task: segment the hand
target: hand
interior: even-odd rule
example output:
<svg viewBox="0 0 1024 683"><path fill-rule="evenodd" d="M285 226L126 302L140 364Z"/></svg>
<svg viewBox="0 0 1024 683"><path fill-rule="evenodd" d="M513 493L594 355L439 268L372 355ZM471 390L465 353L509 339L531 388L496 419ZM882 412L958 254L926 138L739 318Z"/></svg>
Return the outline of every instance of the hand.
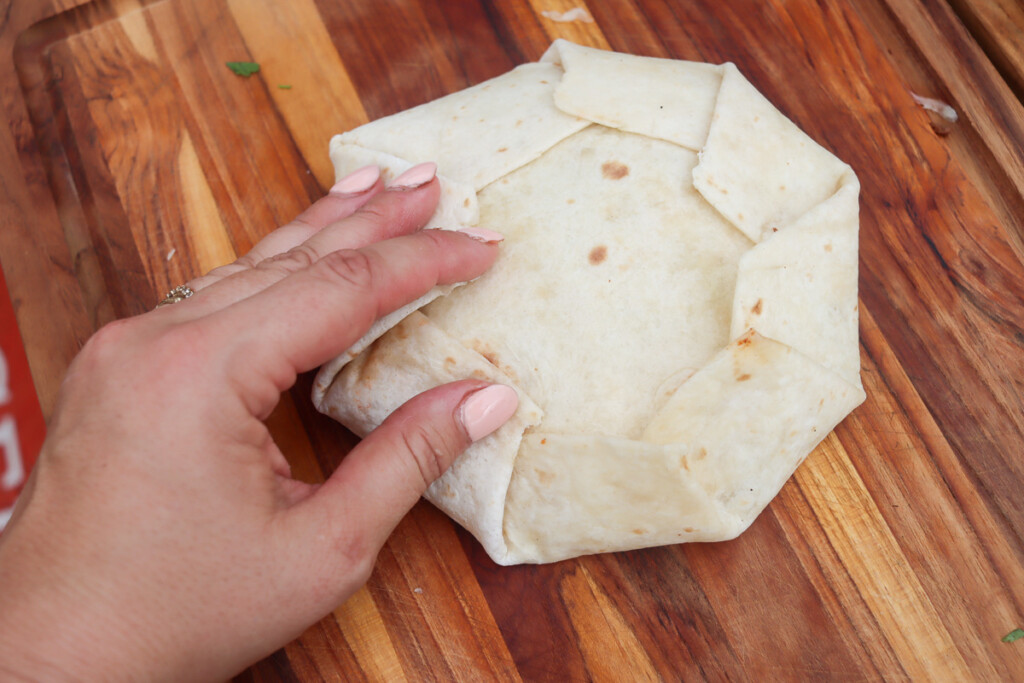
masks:
<svg viewBox="0 0 1024 683"><path fill-rule="evenodd" d="M432 164L412 168L386 190L375 167L355 172L293 222L266 236L249 254L192 282L194 297L102 328L85 346L68 371L42 453L0 545L0 671L16 678L175 679L224 678L277 649L335 608L364 583L388 534L424 491L471 442L498 428L517 408L513 389L472 380L445 385L412 399L356 447L322 486L296 481L263 422L300 372L309 371L350 347L377 318L421 296L436 284L470 280L485 271L497 256L497 233L420 230L437 205L439 191Z"/></svg>

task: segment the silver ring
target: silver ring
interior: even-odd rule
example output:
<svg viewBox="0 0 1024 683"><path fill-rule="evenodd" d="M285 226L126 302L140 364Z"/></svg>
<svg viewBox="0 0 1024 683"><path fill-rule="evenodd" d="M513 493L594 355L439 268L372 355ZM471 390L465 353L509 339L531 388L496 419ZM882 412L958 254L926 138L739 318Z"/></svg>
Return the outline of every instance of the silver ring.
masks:
<svg viewBox="0 0 1024 683"><path fill-rule="evenodd" d="M170 290L166 295L164 299L159 302L156 307L158 308L162 306L178 303L194 295L194 290L187 285L180 285Z"/></svg>

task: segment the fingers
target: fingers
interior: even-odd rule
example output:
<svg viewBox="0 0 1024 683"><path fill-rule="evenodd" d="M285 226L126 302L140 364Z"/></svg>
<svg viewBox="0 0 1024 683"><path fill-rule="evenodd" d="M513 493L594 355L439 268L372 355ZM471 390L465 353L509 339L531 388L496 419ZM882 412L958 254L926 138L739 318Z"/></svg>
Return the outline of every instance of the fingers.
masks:
<svg viewBox="0 0 1024 683"><path fill-rule="evenodd" d="M379 167L370 165L363 167L338 181L329 191L327 195L316 202L288 224L273 231L264 237L246 254L240 257L233 263L218 267L207 274L188 282L189 286L197 292L230 275L254 266L261 261L287 251L302 243L327 226L350 216L384 188Z"/></svg>
<svg viewBox="0 0 1024 683"><path fill-rule="evenodd" d="M293 523L302 528L302 535L333 539L334 550L341 556L328 559L338 574L344 572L346 562L362 567L368 572L377 553L393 529L426 490L468 446L494 432L514 414L518 404L517 391L507 386L468 380L445 385L416 396L399 408L357 446L314 495L293 509Z"/></svg>
<svg viewBox="0 0 1024 683"><path fill-rule="evenodd" d="M357 249L379 241L420 230L435 211L440 193L439 183L435 181L436 165L427 163L415 166L394 180L387 190L374 195L352 214L315 232L302 242L249 266L246 259L225 268L235 271L228 277L223 277L226 271L220 270L210 274L219 277L207 290L189 300L187 314L193 318L224 308L269 286L291 273L306 267L330 253L345 249ZM178 313L185 316L185 309Z"/></svg>
<svg viewBox="0 0 1024 683"><path fill-rule="evenodd" d="M428 230L374 244L359 250L345 250L332 253L253 296L241 300L218 313L196 321L210 339L230 340L222 346L233 382L254 402L249 406L255 416L271 410L280 392L293 385L297 374L316 367L342 352L360 338L375 320L427 293L434 285L468 281L481 275L496 259L498 248L489 230L482 237L446 230Z"/></svg>

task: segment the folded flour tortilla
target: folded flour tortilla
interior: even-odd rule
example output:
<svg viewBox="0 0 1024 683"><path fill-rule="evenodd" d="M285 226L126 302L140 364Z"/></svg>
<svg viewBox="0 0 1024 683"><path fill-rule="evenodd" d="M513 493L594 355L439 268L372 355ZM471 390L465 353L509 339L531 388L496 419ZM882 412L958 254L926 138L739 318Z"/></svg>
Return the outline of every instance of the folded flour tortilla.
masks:
<svg viewBox="0 0 1024 683"><path fill-rule="evenodd" d="M437 160L443 196L431 227L493 226L507 235L494 268L473 283L437 290L380 323L352 349L322 368L315 381L314 400L319 409L364 436L407 399L439 384L473 376L516 387L522 403L512 421L472 447L426 493L427 498L475 535L498 564L549 562L585 554L683 542L731 539L747 528L812 449L865 397L859 378L857 291L858 182L852 170L801 132L754 89L733 66L645 58L589 49L559 39L540 60L466 90L355 129L331 140L331 155L339 177L372 162L394 176L419 161Z"/></svg>

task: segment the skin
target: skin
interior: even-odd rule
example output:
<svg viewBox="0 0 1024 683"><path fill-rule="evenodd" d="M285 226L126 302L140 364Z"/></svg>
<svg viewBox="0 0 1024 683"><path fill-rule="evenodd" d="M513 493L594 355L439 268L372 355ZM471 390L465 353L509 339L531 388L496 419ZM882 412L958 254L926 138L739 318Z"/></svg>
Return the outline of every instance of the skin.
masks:
<svg viewBox="0 0 1024 683"><path fill-rule="evenodd" d="M359 195L328 195L288 225L271 233L247 255L192 282L197 294L188 300L106 326L92 337L67 372L45 445L8 528L0 538L0 677L13 679L188 680L226 678L284 645L331 611L366 582L384 540L426 489L472 441L460 419L459 405L487 383L469 380L446 385L414 398L361 442L324 484L314 485L291 479L288 462L262 423L300 372L311 370L348 348L379 317L424 294L435 284L469 280L483 273L496 258L498 247L451 231L420 230L439 201L435 179L416 189L385 189L380 182Z"/></svg>

